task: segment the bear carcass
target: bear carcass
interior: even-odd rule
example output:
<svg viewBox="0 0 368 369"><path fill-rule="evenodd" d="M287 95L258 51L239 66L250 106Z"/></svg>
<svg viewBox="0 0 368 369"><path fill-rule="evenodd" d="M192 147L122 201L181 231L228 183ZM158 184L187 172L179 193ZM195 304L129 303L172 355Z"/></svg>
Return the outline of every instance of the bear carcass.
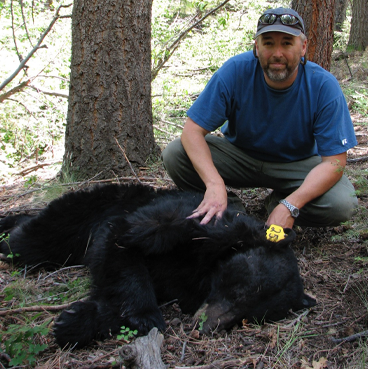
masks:
<svg viewBox="0 0 368 369"><path fill-rule="evenodd" d="M75 302L56 319L53 332L59 345L80 348L87 345L94 339L104 339L118 332L123 325L146 335L154 326L164 331L165 323L158 304L176 299L183 312L200 316L204 313L207 318L202 327L203 333L230 328L243 319L260 322L264 320L274 321L286 317L290 309L297 310L315 305L315 300L304 293L296 258L290 246L296 236L292 230L285 230L287 237L276 243L267 240L263 223L229 206L222 218L203 226L198 219L186 219L203 199L203 194L170 190L155 190L149 186L112 184L69 193L53 201L36 216L20 215L6 217L0 221L0 232L10 233L10 238L1 244L1 252L15 256L14 261L22 264L35 265L53 268L83 264L90 268L92 283L88 300Z"/></svg>

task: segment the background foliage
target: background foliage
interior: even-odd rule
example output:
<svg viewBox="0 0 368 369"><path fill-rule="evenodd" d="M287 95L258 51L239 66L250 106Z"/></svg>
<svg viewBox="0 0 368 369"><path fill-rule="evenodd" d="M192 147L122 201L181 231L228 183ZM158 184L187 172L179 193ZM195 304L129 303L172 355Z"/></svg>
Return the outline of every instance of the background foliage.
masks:
<svg viewBox="0 0 368 369"><path fill-rule="evenodd" d="M259 14L267 7L289 6L289 1L256 1L250 0L230 1L195 27L183 38L183 32L222 2L218 0L154 0L153 5L152 36L152 69L154 70L163 58L172 55L159 71L152 84L152 96L155 134L157 142L162 146L179 134L187 110L215 71L231 56L251 49L253 45L253 36ZM30 79L30 84L0 103L0 168L2 180L8 180L13 173L24 176L30 173L25 168L41 159L55 166L55 171L59 170L63 149L63 142L66 119L71 39L71 18L62 18L57 21L44 40L41 46L19 74L1 93L7 92ZM39 1L0 1L0 57L2 61L0 69L0 82L5 80L16 68L37 42L42 32L48 27L58 7L69 5L71 0ZM358 85L353 81L343 87L352 109L364 115L368 114L367 85ZM335 49L345 51L349 35L350 9L342 32L336 32ZM59 12L64 15L71 15L71 8L64 8Z"/></svg>

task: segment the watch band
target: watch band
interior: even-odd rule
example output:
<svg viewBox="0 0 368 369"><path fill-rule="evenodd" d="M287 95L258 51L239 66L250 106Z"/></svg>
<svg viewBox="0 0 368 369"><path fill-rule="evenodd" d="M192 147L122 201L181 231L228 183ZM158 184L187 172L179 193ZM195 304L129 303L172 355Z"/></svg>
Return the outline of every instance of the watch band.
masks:
<svg viewBox="0 0 368 369"><path fill-rule="evenodd" d="M290 212L293 218L294 216L294 218L298 217L299 213L299 209L293 205L288 202L287 200L283 199L278 202L286 206Z"/></svg>

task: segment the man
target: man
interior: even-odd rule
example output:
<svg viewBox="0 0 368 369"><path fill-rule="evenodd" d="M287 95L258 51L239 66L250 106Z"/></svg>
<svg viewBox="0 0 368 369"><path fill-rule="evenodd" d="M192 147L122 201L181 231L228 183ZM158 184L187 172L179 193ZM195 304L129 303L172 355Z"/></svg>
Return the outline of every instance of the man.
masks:
<svg viewBox="0 0 368 369"><path fill-rule="evenodd" d="M180 189L205 190L204 199L190 217L202 217L203 225L214 217L221 217L227 206L228 199L225 185L242 188L249 187L265 187L274 189L265 204L269 214L266 224L274 224L290 229L294 224L309 226L328 226L337 225L349 219L357 205L357 201L352 184L343 174L348 149L357 144L346 101L336 79L331 74L312 62L306 62L307 42L302 18L292 9L279 8L266 11L259 19L253 52L246 52L231 58L214 74L204 90L189 110L181 138L170 143L161 155L168 173ZM225 138L208 134L220 126Z"/></svg>

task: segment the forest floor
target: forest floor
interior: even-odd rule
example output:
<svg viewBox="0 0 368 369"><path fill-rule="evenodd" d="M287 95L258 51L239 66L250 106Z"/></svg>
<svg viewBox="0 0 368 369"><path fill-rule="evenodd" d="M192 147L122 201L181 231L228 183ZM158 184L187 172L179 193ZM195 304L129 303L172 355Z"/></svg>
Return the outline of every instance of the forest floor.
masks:
<svg viewBox="0 0 368 369"><path fill-rule="evenodd" d="M317 299L318 304L310 310L291 313L285 320L260 326L244 323L227 332L215 332L210 336L199 336L197 331L192 329L192 317L182 313L176 303L161 307L167 324L161 351L162 360L169 368L251 368L255 369L270 368L321 369L368 368L368 344L364 337L368 336L368 269L368 238L367 223L368 194L366 189L359 192L359 210L351 222L338 227L324 228L296 228L297 239L293 247L299 262L300 271L304 281L306 292ZM42 323L51 328L53 319L68 302L85 296L70 295L72 289L82 280L88 280L88 270L78 268L47 272L43 270L35 272L16 269L1 262L0 267L0 334L4 334L0 352L0 368L7 367L10 352L4 352L6 340L13 340L13 358L21 355L22 351L30 350L28 357L36 368L123 368L119 361L119 351L126 342L115 337L103 342L96 342L86 349L74 351L63 351L55 343L51 334L20 335L19 329L11 325L33 327ZM43 196L45 186L52 186L55 174L44 167L37 172L38 181L26 189L23 177L3 185L0 189L0 216L21 211L36 212L48 202ZM359 190L359 183L356 179L357 173L367 180L367 161L358 161L368 156L368 122L366 117L354 113L353 118L359 145L349 152L348 175ZM262 201L270 191L261 187L255 190L247 190L240 193L247 211L260 219L267 220ZM157 187L174 186L159 164L154 170L143 168L139 175L147 183ZM71 191L91 185L93 181L86 183L66 184L65 189ZM48 345L41 353L36 354L36 349L31 350L29 344L35 342ZM53 288L59 285L67 286L68 290L55 295ZM57 304L54 312L43 305ZM367 67L361 73L367 77ZM32 367L30 363L19 367ZM33 306L33 311L29 311L29 306Z"/></svg>

